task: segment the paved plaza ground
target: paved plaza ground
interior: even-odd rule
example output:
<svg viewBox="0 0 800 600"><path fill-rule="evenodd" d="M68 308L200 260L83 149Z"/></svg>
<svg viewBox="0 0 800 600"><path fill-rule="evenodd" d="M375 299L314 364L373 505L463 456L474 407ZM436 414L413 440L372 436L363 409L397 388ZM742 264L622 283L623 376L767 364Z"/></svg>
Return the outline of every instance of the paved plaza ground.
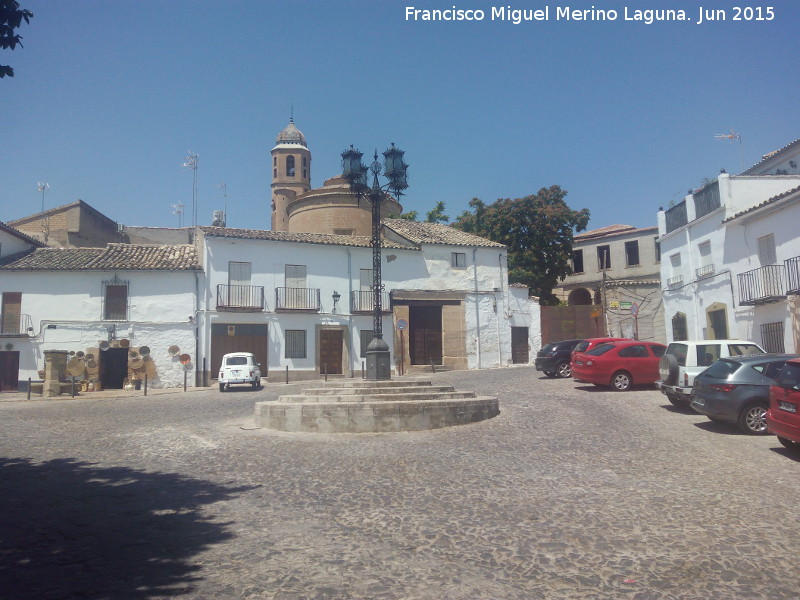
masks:
<svg viewBox="0 0 800 600"><path fill-rule="evenodd" d="M259 392L207 390L107 397L87 395L72 399L0 402L0 598L7 599L342 599L794 599L800 595L800 457L784 449L773 436L749 437L697 415L676 411L652 387L619 393L540 376L532 367L441 373L425 378L500 398L501 415L489 421L441 430L394 434L286 434L255 428L253 404L309 385L271 383Z"/></svg>

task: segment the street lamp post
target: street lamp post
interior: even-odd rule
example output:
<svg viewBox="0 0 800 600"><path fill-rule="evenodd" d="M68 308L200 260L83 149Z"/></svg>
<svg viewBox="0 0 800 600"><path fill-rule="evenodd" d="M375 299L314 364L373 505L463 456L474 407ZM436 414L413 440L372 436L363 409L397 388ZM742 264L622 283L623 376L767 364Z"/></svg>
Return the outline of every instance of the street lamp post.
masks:
<svg viewBox="0 0 800 600"><path fill-rule="evenodd" d="M366 379L371 380L389 380L391 376L391 367L390 350L382 335L382 293L384 288L381 273L381 205L388 196L387 189L396 198L400 197L408 186L407 181L407 166L403 158L404 152L392 145L383 153L384 159L383 171L388 183L381 187L378 177L382 169L376 149L373 162L368 169L361 161L363 154L351 146L341 154L343 174L353 193L368 200L372 210L372 232L373 274L372 290L373 294L373 338L366 349L367 367ZM368 171L374 175L371 187L367 184Z"/></svg>

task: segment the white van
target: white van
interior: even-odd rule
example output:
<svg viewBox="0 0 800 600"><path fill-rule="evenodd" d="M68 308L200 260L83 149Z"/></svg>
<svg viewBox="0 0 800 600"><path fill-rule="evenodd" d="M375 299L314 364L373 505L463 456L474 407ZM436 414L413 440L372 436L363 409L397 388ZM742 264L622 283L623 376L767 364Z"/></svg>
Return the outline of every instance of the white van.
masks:
<svg viewBox="0 0 800 600"><path fill-rule="evenodd" d="M673 405L685 408L690 406L694 378L719 359L734 356L758 354L765 354L764 350L754 342L743 340L724 339L720 340L677 341L670 344L659 362L659 372L660 380L655 382L657 388L664 394Z"/></svg>
<svg viewBox="0 0 800 600"><path fill-rule="evenodd" d="M261 385L261 377L260 366L256 361L255 356L251 353L241 352L225 354L222 358L221 365L219 371L219 388L222 393L233 384L250 384L254 389L258 389Z"/></svg>

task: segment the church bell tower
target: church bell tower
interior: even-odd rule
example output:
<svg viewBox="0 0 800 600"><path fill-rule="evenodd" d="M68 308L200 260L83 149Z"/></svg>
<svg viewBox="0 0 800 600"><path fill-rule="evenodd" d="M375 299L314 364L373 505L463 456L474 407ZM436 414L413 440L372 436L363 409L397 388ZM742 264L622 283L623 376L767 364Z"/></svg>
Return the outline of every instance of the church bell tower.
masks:
<svg viewBox="0 0 800 600"><path fill-rule="evenodd" d="M311 156L307 146L305 137L295 125L292 117L287 126L277 135L275 147L271 150L272 162L272 207L271 230L276 231L288 231L288 206L298 197L310 190Z"/></svg>

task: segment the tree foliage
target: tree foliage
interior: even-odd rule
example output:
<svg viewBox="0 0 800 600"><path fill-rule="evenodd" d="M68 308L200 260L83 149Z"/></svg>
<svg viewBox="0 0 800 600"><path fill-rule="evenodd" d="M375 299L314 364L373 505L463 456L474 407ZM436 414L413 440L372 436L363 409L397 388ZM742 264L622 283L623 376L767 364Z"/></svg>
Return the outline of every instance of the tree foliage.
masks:
<svg viewBox="0 0 800 600"><path fill-rule="evenodd" d="M9 49L14 50L18 44L22 48L21 41L22 37L14 32L21 26L23 19L27 24L33 16L32 12L20 8L18 0L0 0L0 49ZM13 77L15 72L12 67L7 65L0 65L0 79L6 76Z"/></svg>
<svg viewBox="0 0 800 600"><path fill-rule="evenodd" d="M445 212L445 201L439 201L432 210L426 213L426 222L431 223L447 223L449 220L449 216Z"/></svg>
<svg viewBox="0 0 800 600"><path fill-rule="evenodd" d="M587 229L590 214L588 209L572 210L564 201L567 192L556 185L547 188L543 188L536 194L517 199L500 199L489 206L476 197L469 202L470 210L464 211L456 220L453 226L464 231L504 244L508 247L509 282L526 284L533 294L539 297L542 304L557 304L557 299L551 292L559 281L571 273L570 261L572 252L573 233Z"/></svg>

